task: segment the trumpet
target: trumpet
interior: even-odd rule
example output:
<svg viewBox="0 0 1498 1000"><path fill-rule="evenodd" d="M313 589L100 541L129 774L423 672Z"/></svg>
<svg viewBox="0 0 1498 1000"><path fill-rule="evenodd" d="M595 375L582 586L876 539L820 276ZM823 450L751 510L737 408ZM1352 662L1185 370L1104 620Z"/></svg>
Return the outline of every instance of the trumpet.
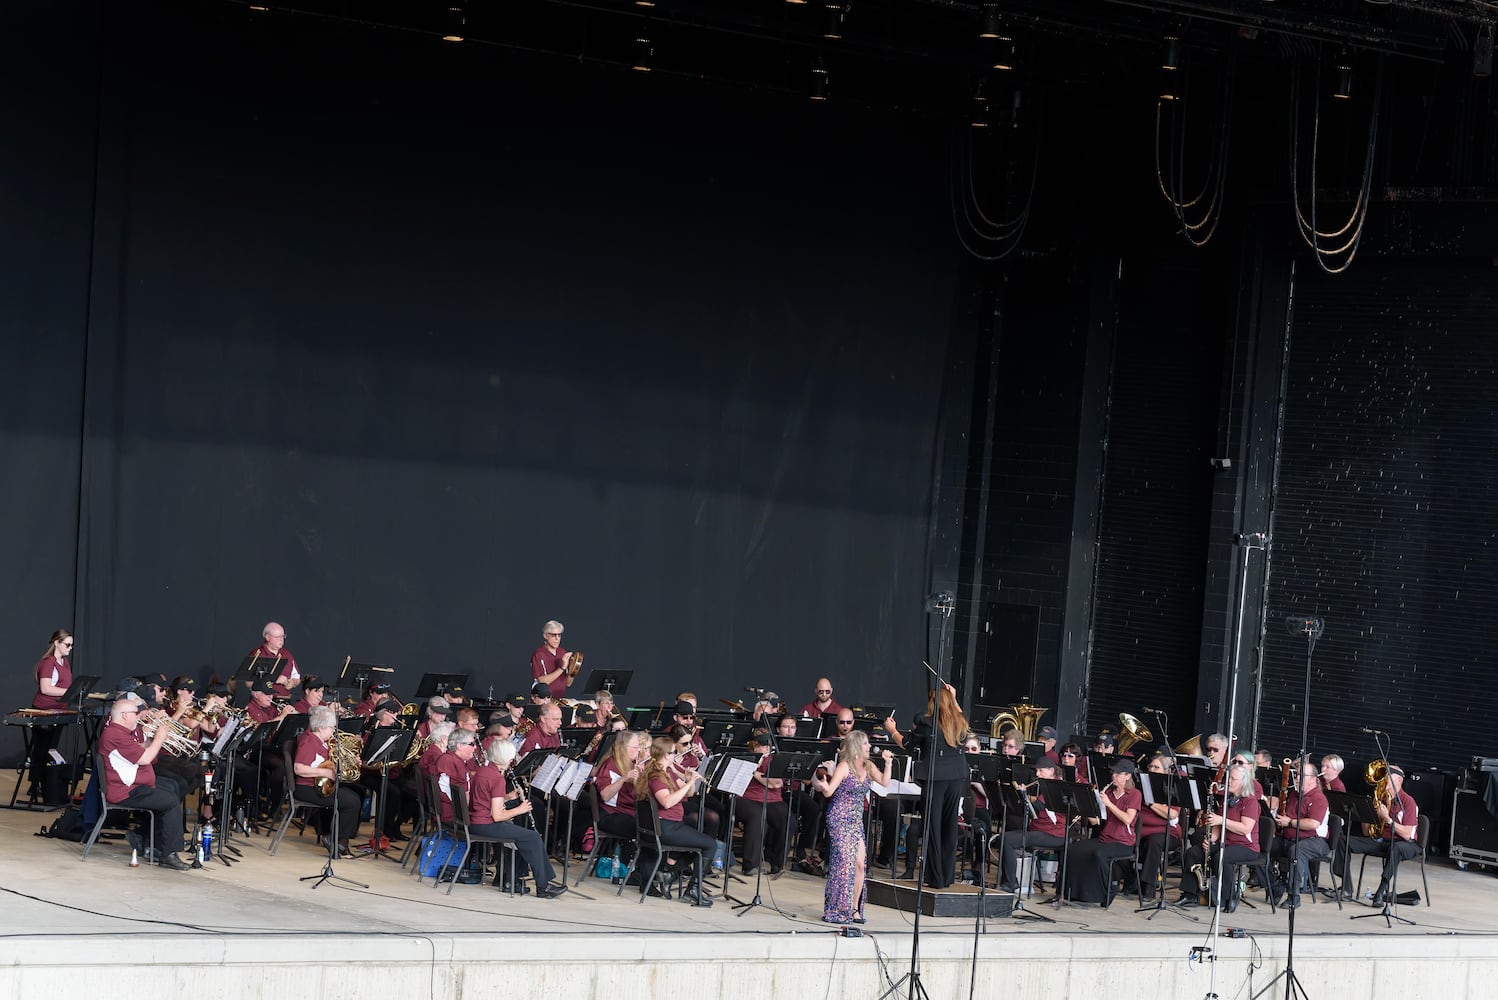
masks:
<svg viewBox="0 0 1498 1000"><path fill-rule="evenodd" d="M194 754L198 751L199 743L187 726L167 716L141 721L140 727L147 740L153 739L157 729L164 725L169 727L169 733L160 747L171 756L181 756Z"/></svg>

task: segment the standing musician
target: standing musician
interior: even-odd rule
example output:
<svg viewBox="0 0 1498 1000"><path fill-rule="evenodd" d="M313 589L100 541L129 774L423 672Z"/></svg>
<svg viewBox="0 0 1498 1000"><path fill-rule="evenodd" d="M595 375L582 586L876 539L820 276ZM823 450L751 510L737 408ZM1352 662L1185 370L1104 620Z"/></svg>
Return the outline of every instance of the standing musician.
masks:
<svg viewBox="0 0 1498 1000"><path fill-rule="evenodd" d="M1132 854L1136 835L1135 823L1142 805L1142 794L1133 786L1137 767L1131 759L1121 758L1112 765L1110 786L1098 796L1105 812L1100 835L1094 839L1077 842L1069 847L1068 871L1065 876L1066 896L1073 902L1098 902L1105 908L1110 905L1113 895L1112 867L1115 862ZM1098 825L1098 820L1090 819L1091 825Z"/></svg>
<svg viewBox="0 0 1498 1000"><path fill-rule="evenodd" d="M535 876L536 894L538 899L554 899L567 891L567 885L556 881L555 872L536 830L519 826L515 820L531 812L531 802L523 799L513 804L507 801L505 772L515 759L516 749L508 740L495 740L484 750L484 761L472 777L469 810L470 832L475 835L513 840L522 864ZM505 888L501 870L496 870L494 886ZM515 875L517 881L523 874L517 868Z"/></svg>
<svg viewBox="0 0 1498 1000"><path fill-rule="evenodd" d="M1155 900L1156 890L1164 885L1169 842L1173 840L1179 845L1184 838L1180 822L1181 807L1159 802L1143 806L1140 816L1139 834L1144 856L1141 870L1146 881L1140 888L1141 903ZM1148 773L1161 774L1172 774L1174 770L1174 756L1167 750L1160 750L1151 758L1147 766Z"/></svg>
<svg viewBox="0 0 1498 1000"><path fill-rule="evenodd" d="M1288 861L1288 898L1280 901L1285 889L1277 883L1275 891L1275 903L1291 909L1298 907L1300 887L1309 881L1309 862L1325 860L1330 854L1328 843L1329 803L1320 787L1318 767L1306 757L1298 761L1293 788L1286 790L1284 809L1275 815L1275 822L1279 832L1273 843L1271 854L1274 859Z"/></svg>
<svg viewBox="0 0 1498 1000"><path fill-rule="evenodd" d="M1334 867L1341 872L1344 898L1353 898L1347 886L1348 866L1351 854L1366 854L1385 858L1382 876L1371 903L1375 907L1382 907L1387 900L1401 861L1419 855L1420 849L1416 839L1418 830L1418 807L1413 798L1403 791L1404 769L1390 762L1387 766L1385 794L1374 798L1375 808L1380 821L1379 826L1367 825L1364 830L1365 835L1342 837Z"/></svg>
<svg viewBox="0 0 1498 1000"><path fill-rule="evenodd" d="M183 790L165 775L158 779L152 766L171 728L165 725L159 725L148 742L139 725L140 701L132 695L118 695L112 703L109 718L100 733L97 751L104 762L105 799L111 804L124 804L156 814L154 853L160 866L178 870L188 870L189 866L175 853L182 848L184 833L182 807ZM132 846L137 846L138 838L132 833Z"/></svg>
<svg viewBox="0 0 1498 1000"><path fill-rule="evenodd" d="M1323 790L1346 793L1346 787L1340 776L1345 767L1343 759L1335 753L1323 755L1321 761L1320 774Z"/></svg>
<svg viewBox="0 0 1498 1000"><path fill-rule="evenodd" d="M711 835L683 822L682 804L695 790L702 777L698 772L682 764L683 750L669 737L659 737L652 742L649 761L636 782L636 796L650 796L658 806L660 842L664 848L679 847L701 850L704 864L711 858L718 844ZM702 866L698 864L696 883L687 897L697 906L712 906L712 900L702 888ZM641 858L642 863L653 859Z"/></svg>
<svg viewBox="0 0 1498 1000"><path fill-rule="evenodd" d="M276 622L269 622L263 627L263 643L252 650L246 655L260 659L267 659L277 663L276 673L269 679L274 693L279 698L288 698L293 688L300 684L301 676L295 659L290 651L284 648L286 634L284 628Z"/></svg>
<svg viewBox="0 0 1498 1000"><path fill-rule="evenodd" d="M531 660L532 675L537 683L543 683L548 686L551 697L560 699L577 676L571 669L573 654L560 647L564 627L559 621L551 620L544 623L542 635L543 644L534 651Z"/></svg>
<svg viewBox="0 0 1498 1000"><path fill-rule="evenodd" d="M1175 905L1198 906L1202 886L1202 876L1217 860L1217 843L1225 836L1222 861L1225 870L1230 872L1233 865L1253 862L1259 854L1257 833L1261 810L1258 796L1254 794L1254 781L1251 764L1237 758L1230 763L1227 773L1226 813L1220 814L1210 809L1204 817L1208 832L1205 844L1198 846L1194 845L1186 851L1180 885L1181 895ZM1236 909L1236 891L1220 902L1223 909L1230 912ZM1227 881L1219 871L1219 882L1225 885Z"/></svg>
<svg viewBox="0 0 1498 1000"><path fill-rule="evenodd" d="M757 729L751 734L748 746L750 752L761 755L761 759L737 806L739 816L744 821L744 838L741 862L744 875L754 875L764 860L764 852L767 836L769 841L769 874L772 878L780 875L783 869L787 827L789 820L788 808L784 798L784 779L768 777L768 770L773 757L769 730Z"/></svg>
<svg viewBox="0 0 1498 1000"><path fill-rule="evenodd" d="M1066 827L1064 815L1053 813L1039 800L1036 785L1026 786L1031 803L1031 815L1026 831L1004 833L1000 863L1000 888L1010 893L1018 890L1017 856L1022 850L1040 848L1060 849L1065 845ZM1061 774L1059 766L1043 758L1035 766L1037 779L1060 780Z"/></svg>
<svg viewBox="0 0 1498 1000"><path fill-rule="evenodd" d="M72 672L69 660L75 641L73 635L66 630L57 630L52 635L48 645L33 671L37 682L37 691L31 704L32 709L61 712L69 707L63 698L72 682ZM50 752L57 746L63 730L63 726L40 726L32 729L32 750L30 780L32 785L31 798L37 798Z"/></svg>
<svg viewBox="0 0 1498 1000"><path fill-rule="evenodd" d="M297 740L294 762L294 784L293 793L298 800L316 805L330 805L330 800L321 793L317 783L323 779L333 780L336 776L336 766L333 761L329 742L337 728L337 720L333 711L325 706L316 706L309 715L309 727ZM336 803L332 803L337 813L337 852L339 857L353 857L348 841L357 834L362 798L356 786L340 785ZM332 837L332 830L323 830L324 836Z"/></svg>

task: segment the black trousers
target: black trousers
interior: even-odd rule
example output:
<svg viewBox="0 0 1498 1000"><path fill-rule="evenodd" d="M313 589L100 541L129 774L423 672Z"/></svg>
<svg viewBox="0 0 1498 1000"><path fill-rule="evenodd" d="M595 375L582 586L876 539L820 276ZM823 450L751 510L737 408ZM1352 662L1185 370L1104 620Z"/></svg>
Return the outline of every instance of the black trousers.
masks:
<svg viewBox="0 0 1498 1000"><path fill-rule="evenodd" d="M147 810L156 814L154 848L158 854L179 852L184 848L184 838L182 792L176 784L169 780L159 780L156 786L135 785L123 801L132 808Z"/></svg>
<svg viewBox="0 0 1498 1000"><path fill-rule="evenodd" d="M1183 871L1180 883L1181 890L1188 895L1200 892L1202 887L1196 873L1191 870L1193 866L1203 864L1206 853L1203 847L1193 846L1186 851L1183 863ZM1226 869L1231 869L1233 865L1253 863L1259 855L1255 849L1241 845L1229 845L1223 849L1223 864ZM1216 845L1209 845L1215 862L1217 848Z"/></svg>
<svg viewBox="0 0 1498 1000"><path fill-rule="evenodd" d="M406 818L404 810L407 808L404 795L399 789L395 780L391 780L386 783L384 796L383 815L384 828L382 832L388 837L399 833L401 822ZM362 774L358 783L361 787L376 795L381 792L381 776L378 771L367 771Z"/></svg>
<svg viewBox="0 0 1498 1000"><path fill-rule="evenodd" d="M1142 856L1141 861L1141 876L1144 881L1141 889L1147 893L1152 893L1165 884L1165 871L1169 845L1180 847L1182 842L1178 836L1167 842L1167 833L1156 833L1145 836L1141 839Z"/></svg>
<svg viewBox="0 0 1498 1000"><path fill-rule="evenodd" d="M1398 840L1390 842L1379 838L1370 838L1359 836L1344 837L1339 846L1339 859L1333 863L1345 885L1347 879L1351 854L1364 854L1384 858L1381 880L1385 887L1392 885L1400 863L1404 860L1417 856L1420 852L1418 844L1412 841Z"/></svg>
<svg viewBox="0 0 1498 1000"><path fill-rule="evenodd" d="M518 854L529 872L534 873L538 890L543 889L556 880L555 872L547 855L540 836L536 831L520 826L513 822L505 821L469 826L470 833L481 836L497 837L514 840ZM523 873L517 872L517 877Z"/></svg>
<svg viewBox="0 0 1498 1000"><path fill-rule="evenodd" d="M933 888L945 888L954 884L957 845L959 829L958 819L962 797L969 779L964 778L931 781L931 814L930 821L931 841L924 853L924 876L926 884Z"/></svg>
<svg viewBox="0 0 1498 1000"><path fill-rule="evenodd" d="M783 868L785 851L785 840L789 816L788 806L783 800L765 803L741 798L736 807L737 815L744 823L744 843L742 861L744 869L757 868L764 860L767 837L769 849L769 863L774 868Z"/></svg>
<svg viewBox="0 0 1498 1000"><path fill-rule="evenodd" d="M355 786L341 785L338 790L336 811L338 824L337 839L339 844L346 844L357 834L362 803L362 797ZM295 785L293 795L300 801L315 805L330 805L330 799L320 794L315 785ZM320 832L327 834L327 825L320 820L319 825Z"/></svg>
<svg viewBox="0 0 1498 1000"><path fill-rule="evenodd" d="M1049 848L1059 851L1065 846L1064 838L1046 833L1034 831L1006 832L1003 838L1001 857L1002 885L1011 889L1018 887L1018 854L1024 849ZM1058 877L1058 883L1064 885L1064 874Z"/></svg>

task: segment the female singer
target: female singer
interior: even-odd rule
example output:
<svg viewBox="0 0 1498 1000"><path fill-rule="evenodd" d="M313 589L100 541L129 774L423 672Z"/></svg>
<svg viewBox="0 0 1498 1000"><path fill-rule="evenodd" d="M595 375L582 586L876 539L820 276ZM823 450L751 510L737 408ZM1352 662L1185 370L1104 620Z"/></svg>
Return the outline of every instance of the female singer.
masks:
<svg viewBox="0 0 1498 1000"><path fill-rule="evenodd" d="M74 644L74 636L66 630L56 630L33 671L37 684L37 691L31 704L33 709L55 711L69 708L63 697L73 680L69 660ZM33 741L31 767L32 797L36 798L50 751L57 745L64 726L39 726L32 729Z"/></svg>
<svg viewBox="0 0 1498 1000"><path fill-rule="evenodd" d="M695 790L702 778L698 772L682 763L688 748L669 737L659 737L651 743L649 762L636 780L635 794L652 796L659 808L659 835L663 847L681 847L702 850L704 864L710 864L718 842L710 835L684 823L682 804ZM712 900L702 891L702 865L697 865L695 886L687 897L697 906L712 906Z"/></svg>
<svg viewBox="0 0 1498 1000"><path fill-rule="evenodd" d="M1261 811L1258 797L1254 793L1253 768L1240 759L1234 759L1228 769L1225 815L1210 811L1204 817L1209 831L1205 845L1190 847L1185 855L1180 886L1182 894L1175 905L1193 906L1198 904L1201 887L1200 873L1217 863L1218 843L1225 834L1222 863L1228 871L1236 864L1252 862L1258 855L1257 829ZM1236 894L1231 894L1221 902L1223 909L1230 912L1236 909ZM1210 865L1205 861L1210 852Z"/></svg>
<svg viewBox="0 0 1498 1000"><path fill-rule="evenodd" d="M883 769L876 769L869 759L869 743L866 733L855 731L845 736L839 750L837 763L831 775L824 777L820 769L813 775L812 786L827 799L826 826L829 844L829 862L824 898L824 922L837 924L864 923L866 851L863 834L864 801L872 781L888 784L892 753L886 748L882 753Z"/></svg>
<svg viewBox="0 0 1498 1000"><path fill-rule="evenodd" d="M295 779L294 794L297 799L316 805L330 805L330 799L322 795L317 786L319 779L334 779L336 772L328 742L337 728L337 719L332 710L324 706L317 706L309 715L309 729L298 737L293 766ZM337 849L339 857L353 857L348 843L357 832L362 798L356 789L345 785L339 788L336 805L337 819Z"/></svg>
<svg viewBox="0 0 1498 1000"><path fill-rule="evenodd" d="M957 702L955 688L944 683L938 691L929 694L926 714L917 718L912 732L904 743L923 755L916 768L917 781L930 782L930 841L924 853L923 871L925 884L933 888L947 888L955 882L955 863L959 826L958 821L962 796L970 778L970 770L961 749L969 724ZM930 739L934 705L937 728L934 741Z"/></svg>
<svg viewBox="0 0 1498 1000"><path fill-rule="evenodd" d="M1067 898L1074 902L1098 902L1106 909L1113 897L1112 867L1115 862L1132 854L1136 835L1135 823L1142 804L1142 795L1133 785L1133 775L1138 772L1132 760L1123 757L1113 764L1111 781L1107 790L1098 795L1105 811L1106 819L1097 838L1078 842L1070 846L1065 879ZM1096 826L1099 822L1092 818L1089 823Z"/></svg>
<svg viewBox="0 0 1498 1000"><path fill-rule="evenodd" d="M1145 882L1140 888L1141 903L1153 901L1158 887L1164 886L1166 860L1170 838L1179 845L1182 840L1180 820L1181 809L1179 805L1168 805L1157 802L1144 807L1140 819L1139 834L1144 853L1141 871ZM1148 772L1156 774L1172 774L1173 755L1161 751L1151 758L1147 766Z"/></svg>
<svg viewBox="0 0 1498 1000"><path fill-rule="evenodd" d="M541 899L555 898L567 891L566 885L556 883L554 870L545 852L540 835L533 829L520 826L513 821L531 812L533 807L528 798L523 797L514 805L506 802L506 781L504 773L518 754L514 744L506 740L494 740L489 742L484 751L484 763L476 771L471 781L471 800L469 804L469 824L471 834L513 840L521 859L535 878L537 897ZM503 872L496 870L494 886L504 888Z"/></svg>

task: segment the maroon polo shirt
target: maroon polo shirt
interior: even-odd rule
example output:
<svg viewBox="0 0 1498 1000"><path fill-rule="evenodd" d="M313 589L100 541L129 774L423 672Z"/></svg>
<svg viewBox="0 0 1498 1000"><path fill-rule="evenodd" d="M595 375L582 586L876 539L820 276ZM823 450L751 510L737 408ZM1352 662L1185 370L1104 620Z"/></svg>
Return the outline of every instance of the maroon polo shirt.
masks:
<svg viewBox="0 0 1498 1000"><path fill-rule="evenodd" d="M251 657L257 657L262 660L279 661L276 672L270 682L276 693L283 697L289 694L291 689L300 683L301 676L294 657L290 651L284 647L277 653L269 652L263 643L245 654Z"/></svg>
<svg viewBox="0 0 1498 1000"><path fill-rule="evenodd" d="M1238 833L1223 827L1226 836L1225 845L1246 847L1258 851L1257 824L1262 812L1259 799L1255 797L1243 797L1227 808L1226 815L1227 819L1238 822L1248 819L1254 820L1255 824L1247 835Z"/></svg>
<svg viewBox="0 0 1498 1000"><path fill-rule="evenodd" d="M108 719L100 732L97 749L105 762L106 800L113 805L124 801L135 786L151 788L156 785L153 765L138 763L146 748L144 735L139 727L128 729Z"/></svg>
<svg viewBox="0 0 1498 1000"><path fill-rule="evenodd" d="M1401 825L1416 826L1418 818L1418 807L1413 798L1401 790L1398 801L1390 812L1390 818L1392 822L1384 825L1380 832L1382 838L1388 840L1396 840L1391 823L1396 822Z"/></svg>
<svg viewBox="0 0 1498 1000"><path fill-rule="evenodd" d="M1064 814L1059 814L1048 811L1042 802L1036 801L1035 806L1036 814L1027 827L1030 831L1048 835L1059 838L1063 838L1065 833L1065 819Z"/></svg>
<svg viewBox="0 0 1498 1000"><path fill-rule="evenodd" d="M614 805L602 799L601 794L604 788L618 781L624 776L612 759L608 759L601 765L595 778L595 782L600 792L600 802L604 811L616 815L634 816L635 792L632 782L625 781L619 786Z"/></svg>
<svg viewBox="0 0 1498 1000"><path fill-rule="evenodd" d="M252 697L246 708L247 713L252 720L258 724L268 723L276 719L280 713L280 708L273 703L262 706Z"/></svg>
<svg viewBox="0 0 1498 1000"><path fill-rule="evenodd" d="M1110 811L1103 825L1099 839L1105 842L1133 845L1135 841L1135 833L1133 827L1125 824ZM1113 804L1115 808L1126 812L1131 809L1141 809L1143 801L1142 794L1139 790L1131 788L1124 790L1122 794L1115 794L1115 790L1111 786L1104 794Z"/></svg>
<svg viewBox="0 0 1498 1000"><path fill-rule="evenodd" d="M520 745L518 757L523 757L528 753L537 749L558 749L561 745L560 732L549 736L542 733L541 725L535 724L525 736Z"/></svg>
<svg viewBox="0 0 1498 1000"><path fill-rule="evenodd" d="M531 662L533 679L537 681L545 674L555 672L561 665L561 661L568 651L560 645L554 654L544 643L533 654ZM565 694L567 687L565 673L548 683L553 699L561 697Z"/></svg>
<svg viewBox="0 0 1498 1000"><path fill-rule="evenodd" d="M783 801L783 787L769 788L759 780L752 778L742 797L744 800L764 803ZM774 754L768 754L763 757L756 771L759 776L767 777L769 766Z"/></svg>
<svg viewBox="0 0 1498 1000"><path fill-rule="evenodd" d="M311 730L306 730L299 736L294 759L294 764L310 767L321 767L331 759L328 745ZM315 785L319 779L295 775L295 783L304 787Z"/></svg>
<svg viewBox="0 0 1498 1000"><path fill-rule="evenodd" d="M680 801L671 807L659 806L659 819L664 820L682 821L683 816L683 808ZM667 782L657 777L649 779L648 786L650 794L659 803L658 793L663 791L669 794L675 791Z"/></svg>
<svg viewBox="0 0 1498 1000"><path fill-rule="evenodd" d="M50 683L65 690L71 685L72 679L70 664L66 658L60 661L48 654L37 663L34 672L39 684L44 679ZM32 708L42 710L64 710L69 706L61 697L42 694L39 687L31 705Z"/></svg>
<svg viewBox="0 0 1498 1000"><path fill-rule="evenodd" d="M496 798L503 799L506 789L503 773L496 764L489 763L479 768L471 779L470 814L470 824L479 825L497 822L492 813L492 801Z"/></svg>
<svg viewBox="0 0 1498 1000"><path fill-rule="evenodd" d="M1292 841L1326 836L1329 813L1329 804L1320 788L1313 786L1308 791L1305 797L1303 812L1299 801L1299 793L1292 789L1287 792L1284 806L1279 814L1288 818L1293 822L1281 831L1281 835L1284 839ZM1316 819L1316 829L1308 830L1302 829L1295 825L1297 819Z"/></svg>
<svg viewBox="0 0 1498 1000"><path fill-rule="evenodd" d="M1174 827L1170 827L1168 820L1155 812L1153 808L1141 804L1140 823L1139 835L1145 837L1166 833L1169 829L1171 837L1178 839L1182 836L1179 823ZM1179 817L1180 807L1176 806L1173 810L1173 815Z"/></svg>
<svg viewBox="0 0 1498 1000"><path fill-rule="evenodd" d="M470 773L466 763L456 753L448 752L441 755L438 759L436 768L439 792L441 820L446 823L454 821L454 787L461 787L467 794L470 789Z"/></svg>
<svg viewBox="0 0 1498 1000"><path fill-rule="evenodd" d="M439 745L433 743L426 748L418 759L418 769L420 773L429 778L437 776L437 762L446 751Z"/></svg>
<svg viewBox="0 0 1498 1000"><path fill-rule="evenodd" d="M825 709L818 708L815 701L806 704L802 710L802 715L814 719L820 718L823 714L835 716L843 709L834 699Z"/></svg>

